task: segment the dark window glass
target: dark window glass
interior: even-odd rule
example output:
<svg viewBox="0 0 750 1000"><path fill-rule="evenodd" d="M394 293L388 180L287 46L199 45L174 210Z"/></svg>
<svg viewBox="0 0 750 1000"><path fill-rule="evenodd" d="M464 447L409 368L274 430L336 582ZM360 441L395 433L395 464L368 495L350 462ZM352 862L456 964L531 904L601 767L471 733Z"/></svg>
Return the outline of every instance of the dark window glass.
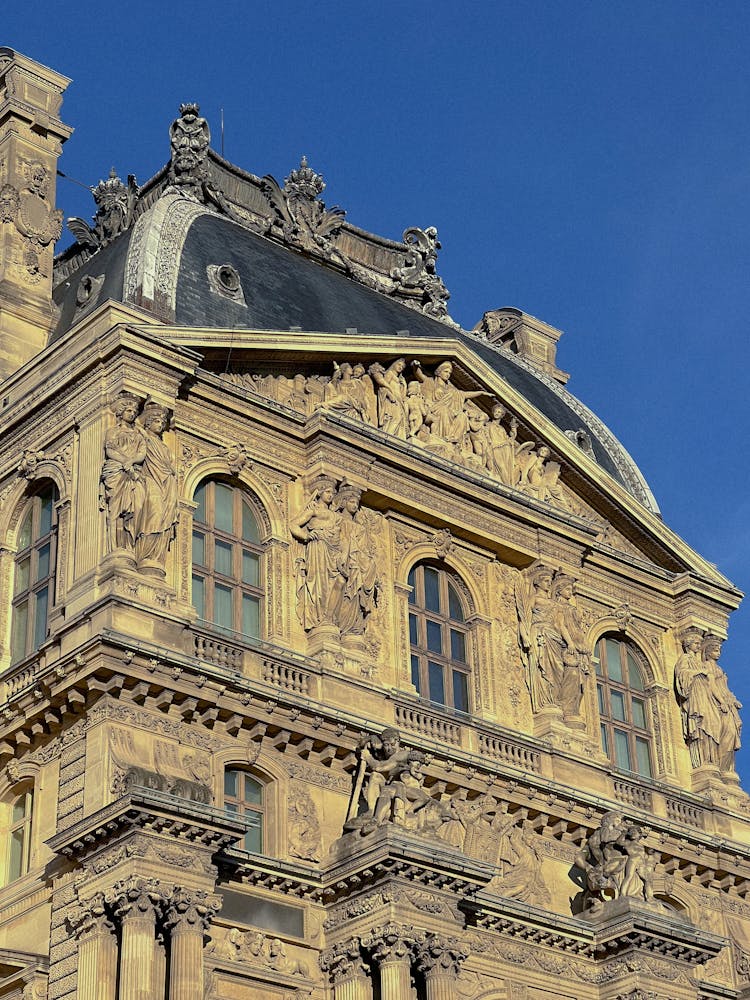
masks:
<svg viewBox="0 0 750 1000"><path fill-rule="evenodd" d="M242 843L245 850L262 854L264 842L264 785L252 775L239 769L227 769L224 775L224 809L240 816L247 822L247 829Z"/></svg>
<svg viewBox="0 0 750 1000"><path fill-rule="evenodd" d="M14 881L27 873L30 866L33 802L33 787L29 787L20 793L13 803L11 810L11 823L9 831L8 850L8 882Z"/></svg>
<svg viewBox="0 0 750 1000"><path fill-rule="evenodd" d="M54 486L50 484L28 499L19 532L13 587L11 645L11 658L14 663L39 648L47 637L50 611L53 603L56 547L56 520L55 503L57 496Z"/></svg>
<svg viewBox="0 0 750 1000"><path fill-rule="evenodd" d="M198 508L194 512L192 601L200 619L223 630L234 631L252 638L260 638L264 592L261 587L263 550L260 544L257 520L247 497L241 489L222 482L209 480L200 484L193 496Z"/></svg>
<svg viewBox="0 0 750 1000"><path fill-rule="evenodd" d="M652 736L649 723L648 697L645 693L644 675L636 654L630 645L614 636L606 636L598 641L594 659L598 673L597 692L601 726L601 739L603 751L617 767L652 778Z"/></svg>
<svg viewBox="0 0 750 1000"><path fill-rule="evenodd" d="M419 564L411 569L408 579L413 591L410 595L409 632L411 648L411 679L418 693L430 701L465 712L469 712L469 666L467 662L467 629L464 609L458 588L447 571L428 564Z"/></svg>

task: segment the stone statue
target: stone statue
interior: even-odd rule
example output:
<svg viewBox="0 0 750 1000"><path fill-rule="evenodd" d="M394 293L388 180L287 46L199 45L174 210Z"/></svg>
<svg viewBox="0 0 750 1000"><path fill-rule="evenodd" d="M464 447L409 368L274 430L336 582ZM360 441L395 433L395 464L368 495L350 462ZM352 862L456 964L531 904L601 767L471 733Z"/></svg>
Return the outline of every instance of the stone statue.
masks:
<svg viewBox="0 0 750 1000"><path fill-rule="evenodd" d="M682 711L683 732L690 751L693 766L714 765L724 772L733 772L735 752L740 746L741 720L739 714L740 704L729 689L726 675L718 663L722 642L718 637L710 634L704 636L698 628L687 628L682 636L683 653L675 664L675 688Z"/></svg>
<svg viewBox="0 0 750 1000"><path fill-rule="evenodd" d="M200 106L194 103L183 103L179 109L180 117L173 122L169 129L171 156L168 173L168 182L171 188L210 206L232 218L237 218L235 213L222 193L210 180L208 151L210 144L210 132L207 120L200 115Z"/></svg>
<svg viewBox="0 0 750 1000"><path fill-rule="evenodd" d="M360 746L360 761L344 830L357 830L365 836L387 822L412 830L421 830L420 813L434 799L423 789L425 757L420 751L403 748L398 730L386 729L379 738L374 736L367 737ZM443 810L438 804L442 822Z"/></svg>
<svg viewBox="0 0 750 1000"><path fill-rule="evenodd" d="M362 392L362 382L353 376L353 366L348 362L334 363L334 374L325 387L324 396L324 408L339 412L346 416L361 420L366 423L370 422L369 411Z"/></svg>
<svg viewBox="0 0 750 1000"><path fill-rule="evenodd" d="M106 180L101 180L97 186L91 190L97 207L92 228L81 218L75 217L67 219L67 226L75 236L79 244L95 250L105 246L132 224L139 191L134 175L128 175L127 186L118 176L113 166Z"/></svg>
<svg viewBox="0 0 750 1000"><path fill-rule="evenodd" d="M335 509L340 512L339 532L340 538L339 570L344 580L343 587L337 590L338 604L331 608L331 614L342 635L361 635L364 631L368 617L377 605L379 586L379 574L376 549L360 509L361 488L345 482L341 486L335 498Z"/></svg>
<svg viewBox="0 0 750 1000"><path fill-rule="evenodd" d="M600 827L590 835L586 844L576 857L575 864L583 870L585 878L584 895L584 906L598 908L608 900L623 898L635 898L650 903L654 902L653 880L657 857L642 844L647 833L639 825L629 823L621 812L616 810L605 813L602 817Z"/></svg>
<svg viewBox="0 0 750 1000"><path fill-rule="evenodd" d="M403 373L406 367L405 358L399 358L386 369L378 362L372 364L368 370L377 391L377 405L378 427L388 433L403 439L407 437L408 421L406 403L407 384Z"/></svg>
<svg viewBox="0 0 750 1000"><path fill-rule="evenodd" d="M297 560L297 613L305 630L309 631L322 625L336 626L336 611L341 603L345 579L342 570L341 528L342 516L332 507L337 483L328 477L322 476L315 482L309 501L290 526L291 533L304 547L304 555Z"/></svg>
<svg viewBox="0 0 750 1000"><path fill-rule="evenodd" d="M502 829L502 838L499 857L503 867L503 874L494 877L487 886L488 890L520 901L542 906L550 905L551 897L542 870L542 857L534 841L534 835L524 829L522 818L518 823L516 816L508 818L510 824Z"/></svg>
<svg viewBox="0 0 750 1000"><path fill-rule="evenodd" d="M516 445L518 421L513 417L510 422L510 433L505 428L502 422L506 414L506 409L497 401L492 408L491 419L485 427L486 455L486 464L488 472L506 485L513 486L517 483L516 464Z"/></svg>
<svg viewBox="0 0 750 1000"><path fill-rule="evenodd" d="M101 473L101 484L107 516L107 530L108 552L126 555L135 566L135 553L138 530L138 521L144 506L146 490L143 473L143 464L146 458L146 435L136 420L139 408L139 400L130 393L122 393L111 406L116 419L115 426L107 431L104 442L105 460Z"/></svg>
<svg viewBox="0 0 750 1000"><path fill-rule="evenodd" d="M137 537L136 554L139 571L164 578L166 557L171 542L174 537L178 516L178 493L176 469L170 450L163 440L163 435L169 424L169 414L166 408L155 403L147 403L143 412L142 419L146 453L142 466L145 493L144 502L136 522Z"/></svg>
<svg viewBox="0 0 750 1000"><path fill-rule="evenodd" d="M559 633L564 644L562 655L563 664L559 695L559 703L565 718L579 716L583 692L584 678L590 674L590 657L585 629L575 599L575 579L560 572L555 577L552 588L552 596L557 605L556 616Z"/></svg>
<svg viewBox="0 0 750 1000"><path fill-rule="evenodd" d="M555 573L543 564L533 564L526 573L526 581L520 581L516 588L516 602L519 625L519 642L526 667L527 683L531 697L533 712L558 707L566 720L578 718L582 699L584 677L590 673L590 655L587 647L585 630L575 600L575 579L561 572Z"/></svg>
<svg viewBox="0 0 750 1000"><path fill-rule="evenodd" d="M425 443L426 447L454 460L460 456L464 440L469 430L469 424L466 408L466 400L488 395L484 390L470 391L461 390L450 382L454 364L449 361L441 362L436 368L433 376L425 376L418 361L414 361L412 366L415 378L422 383L428 412L424 422L429 426L430 434Z"/></svg>
<svg viewBox="0 0 750 1000"><path fill-rule="evenodd" d="M551 454L550 449L545 445L541 445L536 452L528 451L521 457L518 482L519 489L531 496L543 502L555 501L559 506L566 507L567 505L559 483L561 469L559 463L550 461Z"/></svg>

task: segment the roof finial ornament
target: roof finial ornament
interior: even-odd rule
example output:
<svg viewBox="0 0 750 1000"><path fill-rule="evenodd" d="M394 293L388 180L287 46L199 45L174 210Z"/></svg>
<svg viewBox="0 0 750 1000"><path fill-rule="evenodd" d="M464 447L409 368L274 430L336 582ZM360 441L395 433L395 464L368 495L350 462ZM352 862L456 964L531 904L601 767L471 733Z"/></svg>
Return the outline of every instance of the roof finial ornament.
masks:
<svg viewBox="0 0 750 1000"><path fill-rule="evenodd" d="M100 180L97 186L91 189L97 209L93 219L94 225L92 229L82 218L75 217L67 219L67 225L80 244L94 251L105 246L130 227L133 221L135 207L138 199L139 189L134 175L128 175L127 185L120 179L113 165L106 180Z"/></svg>
<svg viewBox="0 0 750 1000"><path fill-rule="evenodd" d="M305 251L312 252L342 266L348 271L349 264L345 257L335 248L334 243L343 224L345 211L335 206L328 210L319 197L326 186L322 176L314 171L309 165L307 157L302 155L299 167L290 171L282 189L273 176L267 175L261 181L262 189L276 216L270 223L268 231L285 242Z"/></svg>
<svg viewBox="0 0 750 1000"><path fill-rule="evenodd" d="M219 188L212 182L209 157L211 135L207 120L201 116L199 103L187 102L179 105L180 117L174 120L169 129L171 156L168 172L168 183L164 193L176 192L210 206L231 217L235 215Z"/></svg>
<svg viewBox="0 0 750 1000"><path fill-rule="evenodd" d="M398 289L421 291L421 299L415 304L421 311L434 318L441 320L449 319L446 303L450 295L442 280L436 273L437 253L441 248L436 227L431 226L423 230L417 227L411 227L405 230L402 238L406 248L402 265L391 269L390 276Z"/></svg>

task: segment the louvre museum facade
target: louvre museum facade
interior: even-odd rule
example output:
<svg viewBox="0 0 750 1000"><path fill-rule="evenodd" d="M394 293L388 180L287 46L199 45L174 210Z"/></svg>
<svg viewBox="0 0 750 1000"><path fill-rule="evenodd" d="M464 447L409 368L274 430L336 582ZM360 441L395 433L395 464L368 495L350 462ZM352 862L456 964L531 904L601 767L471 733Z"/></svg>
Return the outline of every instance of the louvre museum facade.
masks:
<svg viewBox="0 0 750 1000"><path fill-rule="evenodd" d="M209 125L194 103L168 110L158 172L144 184L112 173L93 189L92 218L66 220L76 240L55 258L64 221L54 199L58 159L71 130L59 117L67 78L10 49L0 50L0 997L24 1000L699 1000L750 997L750 803L735 770L740 708L719 662L729 616L742 596L723 575L668 528L637 465L603 423L569 392L555 356L560 331L517 308L488 308L470 331L450 319L436 229L412 227L394 241L364 231L322 200L324 180L304 158L282 182L241 170L211 150Z"/></svg>

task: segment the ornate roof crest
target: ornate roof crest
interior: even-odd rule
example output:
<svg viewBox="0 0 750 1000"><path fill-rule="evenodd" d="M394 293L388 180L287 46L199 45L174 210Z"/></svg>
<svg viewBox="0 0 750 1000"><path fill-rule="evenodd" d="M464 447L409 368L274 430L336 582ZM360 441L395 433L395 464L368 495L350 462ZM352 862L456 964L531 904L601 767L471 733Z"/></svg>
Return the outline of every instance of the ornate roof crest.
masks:
<svg viewBox="0 0 750 1000"><path fill-rule="evenodd" d="M180 117L172 122L169 130L171 155L168 171L168 182L164 192L178 192L233 218L237 217L221 191L211 180L208 154L211 140L209 125L206 119L200 115L200 106L196 103L181 103L179 109Z"/></svg>
<svg viewBox="0 0 750 1000"><path fill-rule="evenodd" d="M333 245L343 224L345 211L336 206L328 209L318 197L325 188L324 178L310 167L306 157L302 156L299 167L289 172L282 189L271 175L263 177L261 183L262 190L275 214L275 218L271 220L268 231L279 236L286 242L301 249L313 252L339 264L349 271L349 262Z"/></svg>
<svg viewBox="0 0 750 1000"><path fill-rule="evenodd" d="M91 189L97 209L93 218L94 224L93 229L82 218L74 217L67 219L67 225L79 243L93 250L97 250L111 242L115 237L129 228L133 221L134 211L139 191L135 177L129 174L127 185L122 182L113 166L106 180L100 180L97 186Z"/></svg>

